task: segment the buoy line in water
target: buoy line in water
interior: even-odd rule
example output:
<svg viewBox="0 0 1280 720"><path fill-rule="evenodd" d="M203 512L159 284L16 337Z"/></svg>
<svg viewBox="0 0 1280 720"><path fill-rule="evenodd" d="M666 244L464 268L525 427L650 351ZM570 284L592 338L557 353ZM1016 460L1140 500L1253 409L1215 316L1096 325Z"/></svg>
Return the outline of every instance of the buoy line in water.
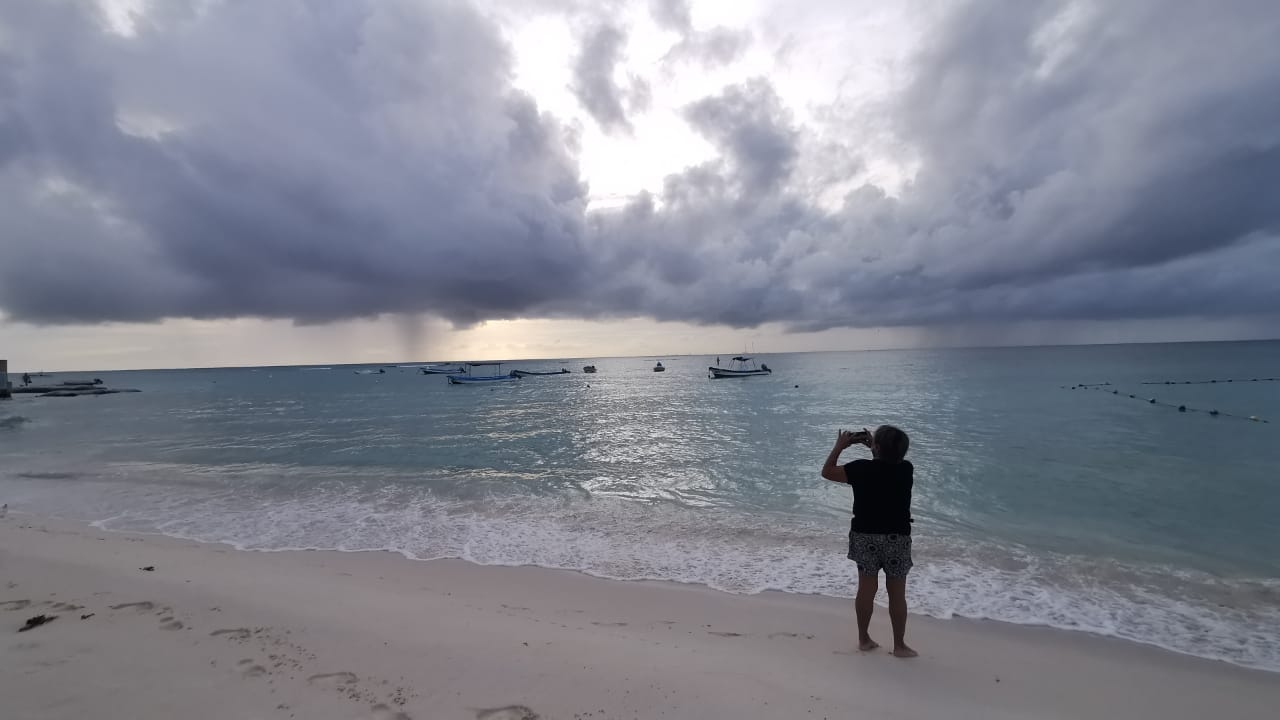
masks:
<svg viewBox="0 0 1280 720"><path fill-rule="evenodd" d="M1264 419L1255 415L1247 416L1211 409L1207 409L1190 407L1184 404L1177 404L1161 401L1153 397L1142 397L1136 394L1123 392L1107 382L1105 383L1083 383L1071 386L1060 386L1064 389L1075 390L1079 389L1100 391L1120 397L1139 400L1151 405L1156 405L1173 409L1185 413L1199 413L1214 417L1227 417L1266 424L1270 424L1269 420ZM1142 383L1146 384L1158 384L1156 383Z"/></svg>
<svg viewBox="0 0 1280 720"><path fill-rule="evenodd" d="M1145 385L1188 385L1238 383L1263 382L1280 382L1280 378L1255 378L1243 379L1235 378L1233 379L1188 380L1184 381L1145 381L1140 384Z"/></svg>

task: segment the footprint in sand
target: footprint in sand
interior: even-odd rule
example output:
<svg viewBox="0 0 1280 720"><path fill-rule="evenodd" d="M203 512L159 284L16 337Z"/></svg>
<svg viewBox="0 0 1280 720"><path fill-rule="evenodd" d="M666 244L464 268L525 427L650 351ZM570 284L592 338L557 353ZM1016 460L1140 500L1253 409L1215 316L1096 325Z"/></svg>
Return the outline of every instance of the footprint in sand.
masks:
<svg viewBox="0 0 1280 720"><path fill-rule="evenodd" d="M713 631L708 631L708 635L709 634L722 637L741 637L742 633L731 632Z"/></svg>
<svg viewBox="0 0 1280 720"><path fill-rule="evenodd" d="M225 628L216 630L211 632L210 636L214 637L226 635L233 639L242 640L248 639L251 635L251 631L247 628Z"/></svg>
<svg viewBox="0 0 1280 720"><path fill-rule="evenodd" d="M596 626L605 627L624 627L629 624L625 622L592 622L591 624Z"/></svg>
<svg viewBox="0 0 1280 720"><path fill-rule="evenodd" d="M185 627L183 623L172 618L162 618L162 624L160 625L161 629L168 630L180 630Z"/></svg>
<svg viewBox="0 0 1280 720"><path fill-rule="evenodd" d="M268 671L263 666L255 664L242 670L242 675L247 678L258 677L268 674Z"/></svg>
<svg viewBox="0 0 1280 720"><path fill-rule="evenodd" d="M791 638L812 640L816 636L809 634L805 634L789 632L776 632L768 635L768 639L785 638Z"/></svg>
<svg viewBox="0 0 1280 720"><path fill-rule="evenodd" d="M310 684L325 687L340 687L354 684L358 682L358 677L353 673L344 671L340 672L312 675L306 680Z"/></svg>
<svg viewBox="0 0 1280 720"><path fill-rule="evenodd" d="M51 608L56 611L70 611L83 609L83 606L69 603L58 602L51 605Z"/></svg>
<svg viewBox="0 0 1280 720"><path fill-rule="evenodd" d="M476 720L539 720L540 716L530 708L520 705L511 705L506 707L478 710L476 714Z"/></svg>
<svg viewBox="0 0 1280 720"><path fill-rule="evenodd" d="M384 704L377 704L372 707L367 720L411 720L410 716L403 712L396 711Z"/></svg>
<svg viewBox="0 0 1280 720"><path fill-rule="evenodd" d="M26 599L19 600L5 601L0 602L0 608L7 611L16 611L24 609L31 605L31 601Z"/></svg>
<svg viewBox="0 0 1280 720"><path fill-rule="evenodd" d="M126 603L110 606L110 609L114 610L135 609L139 612L148 612L155 609L155 604L150 601L142 601L138 602Z"/></svg>

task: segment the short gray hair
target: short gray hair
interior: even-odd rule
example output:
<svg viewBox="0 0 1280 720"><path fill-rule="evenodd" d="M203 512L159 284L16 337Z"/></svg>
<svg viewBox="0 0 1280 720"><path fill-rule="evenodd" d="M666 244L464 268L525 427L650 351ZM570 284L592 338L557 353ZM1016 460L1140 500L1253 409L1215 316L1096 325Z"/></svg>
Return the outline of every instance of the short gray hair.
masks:
<svg viewBox="0 0 1280 720"><path fill-rule="evenodd" d="M894 426L888 425L882 425L875 430L873 437L877 451L878 457L895 462L903 460L909 448L909 438L906 433Z"/></svg>

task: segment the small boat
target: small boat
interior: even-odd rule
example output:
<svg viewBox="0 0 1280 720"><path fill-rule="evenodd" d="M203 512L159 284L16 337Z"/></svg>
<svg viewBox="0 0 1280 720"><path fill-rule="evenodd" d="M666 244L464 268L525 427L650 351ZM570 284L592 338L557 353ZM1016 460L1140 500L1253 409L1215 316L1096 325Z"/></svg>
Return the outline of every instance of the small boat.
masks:
<svg viewBox="0 0 1280 720"><path fill-rule="evenodd" d="M709 366L709 377L714 378L746 377L771 374L771 369L765 364L756 365L755 361L751 358L742 356L732 358L727 368Z"/></svg>
<svg viewBox="0 0 1280 720"><path fill-rule="evenodd" d="M664 372L666 368L663 366L661 361L658 361L654 368L653 367L653 372Z"/></svg>
<svg viewBox="0 0 1280 720"><path fill-rule="evenodd" d="M385 374L385 369L379 368L377 369L358 369L354 371L355 374L362 375Z"/></svg>
<svg viewBox="0 0 1280 720"><path fill-rule="evenodd" d="M536 376L544 376L569 374L570 370L562 369L554 371L539 371L513 370L510 374L517 377Z"/></svg>
<svg viewBox="0 0 1280 720"><path fill-rule="evenodd" d="M501 363L472 363L467 365L466 374L447 375L449 384L473 384L518 381L521 377L510 373L501 374ZM477 368L494 368L498 374L482 375L473 374Z"/></svg>
<svg viewBox="0 0 1280 720"><path fill-rule="evenodd" d="M587 365L589 366L584 366L583 371L585 373L592 374L597 373L597 368L593 365Z"/></svg>
<svg viewBox="0 0 1280 720"><path fill-rule="evenodd" d="M447 367L443 366L431 365L433 366L419 366L420 373L427 375L436 374L461 374L467 372L466 368L460 365Z"/></svg>

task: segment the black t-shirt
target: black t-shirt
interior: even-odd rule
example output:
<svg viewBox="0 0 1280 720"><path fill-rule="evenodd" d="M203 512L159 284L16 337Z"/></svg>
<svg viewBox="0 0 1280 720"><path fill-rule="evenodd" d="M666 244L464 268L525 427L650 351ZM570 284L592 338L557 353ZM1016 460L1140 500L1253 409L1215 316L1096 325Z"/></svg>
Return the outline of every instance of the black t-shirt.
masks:
<svg viewBox="0 0 1280 720"><path fill-rule="evenodd" d="M859 459L844 465L846 477L854 492L853 518L851 527L854 532L881 534L909 534L911 527L910 504L913 485L913 467L909 461L893 462L877 459Z"/></svg>

